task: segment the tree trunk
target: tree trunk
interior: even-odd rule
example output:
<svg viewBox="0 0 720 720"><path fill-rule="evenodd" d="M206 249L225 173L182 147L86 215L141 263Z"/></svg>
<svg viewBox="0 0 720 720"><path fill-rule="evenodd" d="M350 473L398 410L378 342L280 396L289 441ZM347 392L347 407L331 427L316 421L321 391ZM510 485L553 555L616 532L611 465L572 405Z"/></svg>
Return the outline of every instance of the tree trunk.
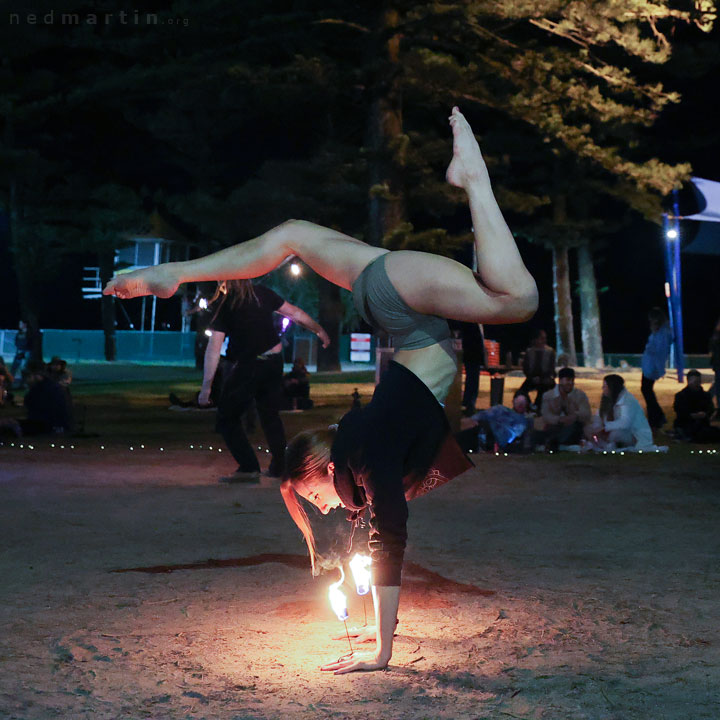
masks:
<svg viewBox="0 0 720 720"><path fill-rule="evenodd" d="M104 353L106 361L115 361L117 357L116 332L116 315L115 298L112 296L107 296L103 295L101 302L102 325L104 334ZM114 261L114 251L100 253L99 258L100 276L101 286L104 287L108 280L112 277Z"/></svg>
<svg viewBox="0 0 720 720"><path fill-rule="evenodd" d="M339 355L340 335L340 329L344 314L344 310L340 295L340 288L332 283L318 276L317 280L319 293L319 315L318 322L326 331L330 338L330 346L324 350L321 345L318 349L317 371L340 371L341 367Z"/></svg>
<svg viewBox="0 0 720 720"><path fill-rule="evenodd" d="M399 13L393 9L383 9L376 31L376 42L371 44L374 49L374 56L379 59L376 65L370 109L368 140L370 156L369 241L372 245L381 246L384 237L404 221L406 214L403 181L404 150L402 108L402 99L399 81L400 68L399 63L400 35L393 30L399 25Z"/></svg>
<svg viewBox="0 0 720 720"><path fill-rule="evenodd" d="M564 355L563 361L569 366L577 366L577 361L574 335L569 263L569 254L567 246L557 242L552 246L553 260L553 292L554 296L556 343L556 355L558 359ZM555 226L560 232L567 222L567 216L566 195L558 194L553 197L553 218Z"/></svg>
<svg viewBox="0 0 720 720"><path fill-rule="evenodd" d="M403 177L405 146L403 134L402 97L399 80L401 70L399 61L400 34L394 30L398 27L400 17L397 10L384 8L381 12L375 33L375 42L370 44L375 67L374 71L368 128L368 140L370 167L368 242L375 246L382 247L384 238L406 219L405 195ZM389 347L391 343L388 333L380 331L376 333L377 347Z"/></svg>
<svg viewBox="0 0 720 720"><path fill-rule="evenodd" d="M555 309L556 349L557 358L564 354L567 366L573 366L577 365L574 335L570 287L568 248L563 246L554 246L553 251L553 288Z"/></svg>
<svg viewBox="0 0 720 720"><path fill-rule="evenodd" d="M604 360L597 288L591 251L587 243L578 247L577 254L581 316L581 327L584 362L584 367L600 368L604 367Z"/></svg>

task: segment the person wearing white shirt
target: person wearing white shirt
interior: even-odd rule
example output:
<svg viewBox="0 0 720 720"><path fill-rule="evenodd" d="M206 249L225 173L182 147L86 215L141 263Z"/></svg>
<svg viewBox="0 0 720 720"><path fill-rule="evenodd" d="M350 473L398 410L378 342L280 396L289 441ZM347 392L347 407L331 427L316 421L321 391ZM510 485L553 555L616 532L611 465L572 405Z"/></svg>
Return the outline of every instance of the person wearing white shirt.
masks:
<svg viewBox="0 0 720 720"><path fill-rule="evenodd" d="M644 412L639 402L625 387L624 379L620 375L612 374L604 377L602 392L603 393L596 427L601 428L597 434L602 439L610 443L614 443L616 447L628 447L633 446L638 449L654 447L652 432Z"/></svg>

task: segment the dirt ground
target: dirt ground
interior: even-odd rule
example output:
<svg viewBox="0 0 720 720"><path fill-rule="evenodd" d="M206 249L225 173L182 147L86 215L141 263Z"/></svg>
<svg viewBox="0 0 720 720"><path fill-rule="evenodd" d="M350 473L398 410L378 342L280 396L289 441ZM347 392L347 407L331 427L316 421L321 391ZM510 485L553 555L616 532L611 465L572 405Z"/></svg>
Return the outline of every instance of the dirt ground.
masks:
<svg viewBox="0 0 720 720"><path fill-rule="evenodd" d="M225 486L216 479L234 466L212 431L212 412L171 413L155 385L95 390L78 382L75 398L87 411L87 430L100 434L50 446L50 441L0 446L0 718L30 720L53 718L253 719L310 718L482 718L648 720L720 718L720 460L706 448L672 445L667 455L476 457L476 468L410 505L410 533L394 656L387 671L338 677L319 672L318 666L347 652L347 640L332 640L344 631L325 600L335 573L312 579L300 537L284 510L276 485ZM353 386L339 383L312 387L318 406L309 413L286 415L288 431L329 421L347 409ZM351 624L363 624L363 603L349 588ZM661 402L667 407L678 385L667 379L659 384ZM580 382L596 404L601 380L590 376ZM186 395L193 381L181 378L172 387ZM640 376L627 375L631 390ZM359 384L366 399L372 387Z"/></svg>

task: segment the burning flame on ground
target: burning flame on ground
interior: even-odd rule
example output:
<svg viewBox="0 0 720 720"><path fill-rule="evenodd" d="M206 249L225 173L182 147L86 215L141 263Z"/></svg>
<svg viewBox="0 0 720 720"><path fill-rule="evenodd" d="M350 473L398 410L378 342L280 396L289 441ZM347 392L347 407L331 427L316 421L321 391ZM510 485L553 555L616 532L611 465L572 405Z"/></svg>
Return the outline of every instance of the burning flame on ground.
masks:
<svg viewBox="0 0 720 720"><path fill-rule="evenodd" d="M368 593L370 589L371 574L370 571L371 559L369 556L358 553L356 553L350 561L350 566L356 586L357 594L364 595Z"/></svg>
<svg viewBox="0 0 720 720"><path fill-rule="evenodd" d="M340 590L340 586L344 581L345 578L342 566L340 566L341 577L340 580L330 586L328 593L330 603L333 610L340 621L345 621L348 617L347 602L345 594Z"/></svg>

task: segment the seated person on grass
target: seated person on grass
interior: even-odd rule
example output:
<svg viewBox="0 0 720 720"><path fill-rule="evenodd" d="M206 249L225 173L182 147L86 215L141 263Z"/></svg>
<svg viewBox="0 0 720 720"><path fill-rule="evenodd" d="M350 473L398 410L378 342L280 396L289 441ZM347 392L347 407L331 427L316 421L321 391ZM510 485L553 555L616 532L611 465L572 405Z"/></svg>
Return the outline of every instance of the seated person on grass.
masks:
<svg viewBox="0 0 720 720"><path fill-rule="evenodd" d="M679 438L690 442L709 443L720 441L720 429L710 425L710 419L714 410L711 394L702 388L702 380L700 372L694 369L687 372L687 384L685 388L676 394L673 405L676 415L674 426L676 433Z"/></svg>
<svg viewBox="0 0 720 720"><path fill-rule="evenodd" d="M583 438L591 423L592 415L589 400L585 392L575 387L575 371L571 368L564 367L558 372L558 385L544 394L542 400L542 417L545 433L545 444L548 449L556 450L562 446L578 445Z"/></svg>
<svg viewBox="0 0 720 720"><path fill-rule="evenodd" d="M529 403L526 395L518 390L514 396L512 410L500 404L476 413L471 417L477 424L458 433L455 436L462 449L467 452L483 451L488 452L497 451L517 453L532 453L534 441L533 419L529 412Z"/></svg>
<svg viewBox="0 0 720 720"><path fill-rule="evenodd" d="M9 418L0 421L0 434L3 430L12 432L19 437L28 435L61 434L72 432L73 426L72 414L69 399L69 391L48 377L45 363L30 361L27 365L24 374L25 381L29 388L23 401L27 412L27 418L18 420Z"/></svg>
<svg viewBox="0 0 720 720"><path fill-rule="evenodd" d="M6 366L3 358L0 356L0 406L12 403L13 397L11 390L14 378L10 371Z"/></svg>
<svg viewBox="0 0 720 720"><path fill-rule="evenodd" d="M655 449L652 432L644 412L637 399L626 389L624 380L620 375L611 374L604 377L602 389L602 395L599 413L594 419L590 430L595 444L600 449L628 448L635 450Z"/></svg>
<svg viewBox="0 0 720 720"><path fill-rule="evenodd" d="M313 408L313 403L309 396L310 389L309 376L305 363L301 358L296 358L290 371L283 376L283 381L285 401L285 406L289 408L295 408L303 410Z"/></svg>

